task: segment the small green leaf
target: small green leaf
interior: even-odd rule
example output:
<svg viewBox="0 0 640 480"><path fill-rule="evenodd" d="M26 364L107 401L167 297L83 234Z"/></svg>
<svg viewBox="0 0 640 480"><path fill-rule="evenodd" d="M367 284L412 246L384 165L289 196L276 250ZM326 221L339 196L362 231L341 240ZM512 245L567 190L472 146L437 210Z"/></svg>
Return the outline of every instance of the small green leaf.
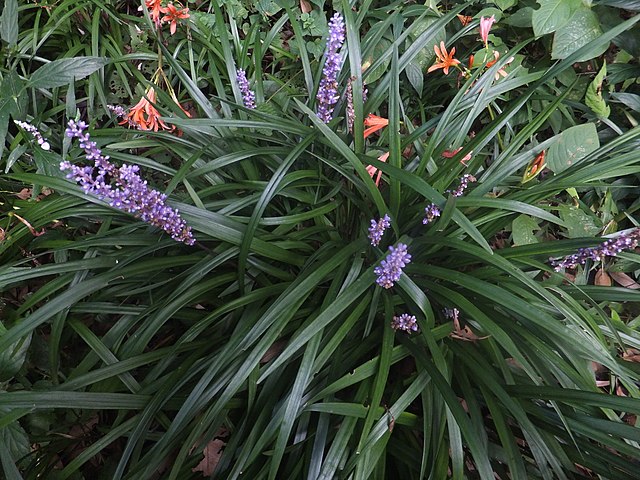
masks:
<svg viewBox="0 0 640 480"><path fill-rule="evenodd" d="M552 51L552 59L564 59L577 50L595 40L603 34L597 16L590 8L584 6L576 11L567 23L557 30L554 36ZM585 61L596 57L602 54L608 49L609 44L608 42L594 49L593 49L578 59L578 61Z"/></svg>
<svg viewBox="0 0 640 480"><path fill-rule="evenodd" d="M553 143L547 152L546 156L547 166L555 173L562 172L595 150L600 147L596 127L592 122L587 124L580 125L569 128L557 136L557 140Z"/></svg>
<svg viewBox="0 0 640 480"><path fill-rule="evenodd" d="M12 47L16 44L18 36L18 4L17 0L5 0L4 6L0 20L0 37Z"/></svg>
<svg viewBox="0 0 640 480"><path fill-rule="evenodd" d="M602 96L602 84L607 72L606 61L605 61L600 71L588 87L585 96L585 103L597 116L604 118L608 118L610 114L610 107L607 105Z"/></svg>
<svg viewBox="0 0 640 480"><path fill-rule="evenodd" d="M527 215L519 215L512 223L512 228L513 242L514 246L538 243L538 239L533 232L540 229L535 219Z"/></svg>
<svg viewBox="0 0 640 480"><path fill-rule="evenodd" d="M563 26L570 20L573 9L577 8L580 4L580 0L537 0L541 7L532 13L532 24L535 36L539 36L551 33Z"/></svg>
<svg viewBox="0 0 640 480"><path fill-rule="evenodd" d="M0 382L4 382L10 380L20 369L24 363L31 340L31 333L19 340L0 352ZM0 322L0 335L5 333L7 330Z"/></svg>
<svg viewBox="0 0 640 480"><path fill-rule="evenodd" d="M52 88L67 85L73 80L78 80L86 77L92 73L106 65L110 60L105 57L95 57L83 56L79 57L56 60L44 65L35 71L28 82L26 86L37 88Z"/></svg>
<svg viewBox="0 0 640 480"><path fill-rule="evenodd" d="M596 235L600 232L601 226L596 223L597 217L587 214L582 209L564 205L559 207L559 214L566 224L567 230L567 236L570 238L577 238L590 237Z"/></svg>
<svg viewBox="0 0 640 480"><path fill-rule="evenodd" d="M423 87L423 83L424 77L421 69L417 62L411 62L404 71L407 77L412 86L416 91L419 97L423 96L422 95Z"/></svg>
<svg viewBox="0 0 640 480"><path fill-rule="evenodd" d="M16 420L5 427L0 429L0 443L7 447L13 461L16 462L30 454L30 441L25 431ZM7 414L11 411L6 408L0 408L0 417Z"/></svg>

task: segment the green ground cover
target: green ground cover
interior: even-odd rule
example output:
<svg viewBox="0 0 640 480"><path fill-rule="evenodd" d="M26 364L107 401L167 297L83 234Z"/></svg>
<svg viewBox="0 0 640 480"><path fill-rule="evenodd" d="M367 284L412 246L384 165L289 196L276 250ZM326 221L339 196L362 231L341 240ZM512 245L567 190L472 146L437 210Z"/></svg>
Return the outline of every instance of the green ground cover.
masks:
<svg viewBox="0 0 640 480"><path fill-rule="evenodd" d="M485 479L637 479L640 468L640 215L640 3L636 0L352 1L295 0L226 1L4 0L0 23L0 462L6 479L408 479L480 478Z"/></svg>

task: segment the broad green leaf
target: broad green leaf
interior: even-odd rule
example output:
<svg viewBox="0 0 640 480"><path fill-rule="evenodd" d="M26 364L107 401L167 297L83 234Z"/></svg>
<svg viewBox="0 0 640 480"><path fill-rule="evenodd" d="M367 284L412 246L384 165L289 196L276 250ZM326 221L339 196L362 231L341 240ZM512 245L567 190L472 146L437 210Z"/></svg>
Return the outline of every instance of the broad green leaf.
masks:
<svg viewBox="0 0 640 480"><path fill-rule="evenodd" d="M516 27L523 28L531 28L534 9L531 7L525 7L518 10L504 19L503 23Z"/></svg>
<svg viewBox="0 0 640 480"><path fill-rule="evenodd" d="M640 95L630 93L626 93L620 92L622 93L611 93L611 97L617 101L623 104L627 107L637 112L640 112Z"/></svg>
<svg viewBox="0 0 640 480"><path fill-rule="evenodd" d="M29 347L31 340L31 332L27 336L19 340L0 352L0 382L8 381L18 372L24 363ZM7 330L0 322L0 335L3 335Z"/></svg>
<svg viewBox="0 0 640 480"><path fill-rule="evenodd" d="M420 97L422 96L424 76L422 71L419 65L415 62L411 62L406 68L405 73L410 83Z"/></svg>
<svg viewBox="0 0 640 480"><path fill-rule="evenodd" d="M16 44L18 37L18 4L17 0L5 0L4 6L0 20L0 37L11 46Z"/></svg>
<svg viewBox="0 0 640 480"><path fill-rule="evenodd" d="M504 11L505 10L517 4L517 0L494 0L493 3L499 8Z"/></svg>
<svg viewBox="0 0 640 480"><path fill-rule="evenodd" d="M30 446L31 444L25 431L21 426L18 421L15 421L5 427L0 429L0 443L6 446L14 462L16 462L30 453ZM5 407L0 407L0 416L4 416L11 411Z"/></svg>
<svg viewBox="0 0 640 480"><path fill-rule="evenodd" d="M520 215L512 221L512 226L513 242L514 246L531 244L539 242L533 231L539 230L538 223L531 217L527 215Z"/></svg>
<svg viewBox="0 0 640 480"><path fill-rule="evenodd" d="M416 57L409 65L416 63L423 70L424 70L434 63L435 57L434 46L439 45L441 41L446 41L446 32L444 28L441 28L436 34L431 41L425 42L423 48L418 52ZM411 36L411 43L415 42L430 26L438 20L438 17L426 16L414 22L414 30Z"/></svg>
<svg viewBox="0 0 640 480"><path fill-rule="evenodd" d="M557 30L554 36L551 59L563 59L582 47L595 40L602 35L602 30L598 19L596 15L590 8L583 6L576 11L567 23ZM587 52L578 59L578 61L585 61L596 57L602 54L608 49L609 43L606 43Z"/></svg>
<svg viewBox="0 0 640 480"><path fill-rule="evenodd" d="M109 59L105 57L100 57L80 56L80 57L60 59L51 62L42 66L36 70L28 81L27 86L37 88L51 88L63 86L68 84L72 81L84 78L109 63Z"/></svg>
<svg viewBox="0 0 640 480"><path fill-rule="evenodd" d="M387 38L383 38L375 46L372 54L363 59L363 72L367 70L372 64L390 48L391 43ZM366 83L371 84L378 80L386 71L391 61L391 58L387 58L383 63L367 73Z"/></svg>
<svg viewBox="0 0 640 480"><path fill-rule="evenodd" d="M592 152L599 148L599 141L595 124L589 123L587 124L574 126L566 130L557 136L557 140L553 143L547 152L546 159L548 167L555 173L559 173L567 169Z"/></svg>
<svg viewBox="0 0 640 480"><path fill-rule="evenodd" d="M580 209L578 208L563 205L559 207L559 212L561 217L564 221L567 228L567 234L569 238L579 238L590 237L598 234L602 226L596 224L596 217L589 215Z"/></svg>
<svg viewBox="0 0 640 480"><path fill-rule="evenodd" d="M606 60L600 71L588 87L585 96L585 102L588 107L592 109L594 113L600 117L608 118L610 114L610 108L603 99L602 92L602 84L607 72Z"/></svg>
<svg viewBox="0 0 640 480"><path fill-rule="evenodd" d="M580 0L538 0L540 8L532 12L532 24L535 36L539 36L554 32L568 22L571 17L572 11L580 5Z"/></svg>

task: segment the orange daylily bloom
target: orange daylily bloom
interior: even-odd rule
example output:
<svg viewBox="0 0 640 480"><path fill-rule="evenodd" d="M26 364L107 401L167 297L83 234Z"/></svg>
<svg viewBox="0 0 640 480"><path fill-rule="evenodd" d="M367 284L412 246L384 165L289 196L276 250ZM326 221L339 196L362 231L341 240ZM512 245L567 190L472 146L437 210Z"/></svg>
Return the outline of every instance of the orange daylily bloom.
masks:
<svg viewBox="0 0 640 480"><path fill-rule="evenodd" d="M379 184L381 177L382 171L372 165L366 166L366 170L372 178L372 180L377 171L377 176L375 180L376 187L380 185ZM381 155L378 159L378 160L382 162L386 162L387 161L389 156L389 152L385 152L387 153Z"/></svg>
<svg viewBox="0 0 640 480"><path fill-rule="evenodd" d="M171 3L164 8L161 8L161 12L166 14L162 19L162 23L170 23L170 34L172 35L176 32L177 26L177 22L182 19L186 19L190 17L188 13L189 9L186 8L179 10Z"/></svg>
<svg viewBox="0 0 640 480"><path fill-rule="evenodd" d="M133 125L142 130L151 130L158 131L159 127L165 130L173 131L175 127L166 125L160 118L160 113L153 105L156 101L156 95L155 90L152 86L135 106L130 109L119 124L121 125L127 123Z"/></svg>
<svg viewBox="0 0 640 480"><path fill-rule="evenodd" d="M372 114L369 114L364 122L364 126L370 128L366 128L364 132L364 137L365 139L372 134L388 125L389 120Z"/></svg>
<svg viewBox="0 0 640 480"><path fill-rule="evenodd" d="M161 6L162 0L145 0L145 4L149 12L151 18L158 28L161 22L160 19L162 7ZM140 6L139 10L142 8Z"/></svg>
<svg viewBox="0 0 640 480"><path fill-rule="evenodd" d="M445 75L449 73L449 68L458 64L461 62L453 57L456 50L454 46L449 53L447 52L444 41L440 41L440 48L436 45L434 45L434 51L439 61L430 67L427 71L431 72L436 70L442 68Z"/></svg>

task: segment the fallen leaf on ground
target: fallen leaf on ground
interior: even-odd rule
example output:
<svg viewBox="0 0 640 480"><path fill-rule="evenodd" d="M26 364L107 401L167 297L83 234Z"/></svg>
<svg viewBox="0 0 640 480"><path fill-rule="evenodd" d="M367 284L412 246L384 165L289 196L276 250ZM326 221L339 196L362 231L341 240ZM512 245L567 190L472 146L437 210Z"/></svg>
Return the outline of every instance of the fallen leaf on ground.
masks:
<svg viewBox="0 0 640 480"><path fill-rule="evenodd" d="M214 439L207 444L203 450L204 458L196 467L192 468L192 472L201 472L203 476L211 476L219 462L226 442L220 439Z"/></svg>

